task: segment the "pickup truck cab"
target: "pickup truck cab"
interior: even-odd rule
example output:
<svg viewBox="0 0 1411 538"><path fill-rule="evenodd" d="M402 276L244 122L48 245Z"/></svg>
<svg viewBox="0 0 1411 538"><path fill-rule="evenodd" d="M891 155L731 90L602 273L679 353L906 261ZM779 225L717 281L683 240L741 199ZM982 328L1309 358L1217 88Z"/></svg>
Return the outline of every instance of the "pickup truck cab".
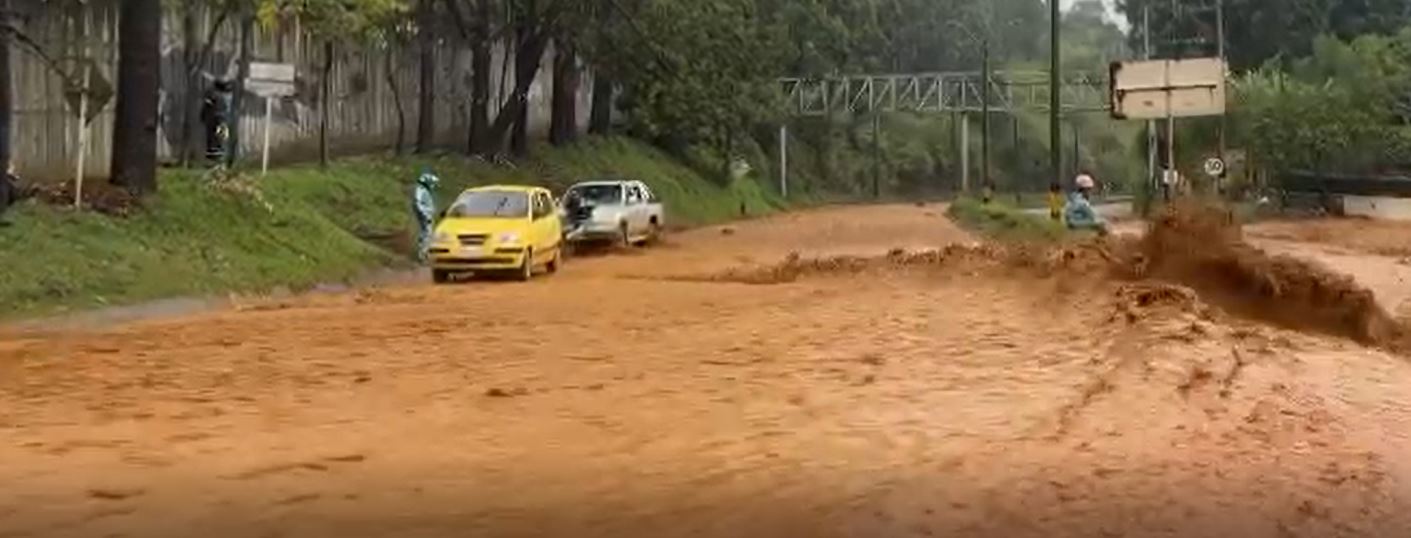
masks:
<svg viewBox="0 0 1411 538"><path fill-rule="evenodd" d="M561 200L560 211L566 241L573 243L606 242L629 246L646 244L660 237L665 225L664 209L660 200L644 182L632 180L595 180L577 183L567 190Z"/></svg>

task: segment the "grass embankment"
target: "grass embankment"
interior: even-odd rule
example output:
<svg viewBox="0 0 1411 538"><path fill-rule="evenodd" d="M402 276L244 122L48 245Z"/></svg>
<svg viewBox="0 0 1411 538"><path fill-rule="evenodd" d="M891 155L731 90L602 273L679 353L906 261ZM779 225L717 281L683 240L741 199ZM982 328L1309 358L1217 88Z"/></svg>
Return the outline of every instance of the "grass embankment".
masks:
<svg viewBox="0 0 1411 538"><path fill-rule="evenodd" d="M954 201L949 208L946 215L962 227L993 239L1024 241L1055 241L1063 238L1070 233L1061 222L1050 219L1047 214L1034 214L997 200L987 204L972 198L961 198Z"/></svg>
<svg viewBox="0 0 1411 538"><path fill-rule="evenodd" d="M626 139L590 140L569 148L544 149L534 160L509 168L455 156L413 158L363 157L337 161L325 170L311 164L275 170L263 179L246 181L257 186L258 196L238 190L213 188L198 171L164 171L160 191L129 217L117 217L53 207L29 200L6 216L14 225L0 229L0 320L176 296L259 291L282 287L296 290L324 282L345 281L379 268L408 266L412 223L410 194L412 181L423 165L430 166L443 180L436 199L444 206L465 186L496 183L532 183L559 189L576 180L599 175L617 175L645 180L665 199L671 224L701 225L738 217L742 203L751 215L773 212L783 203L752 180L739 180L722 187L651 147Z"/></svg>

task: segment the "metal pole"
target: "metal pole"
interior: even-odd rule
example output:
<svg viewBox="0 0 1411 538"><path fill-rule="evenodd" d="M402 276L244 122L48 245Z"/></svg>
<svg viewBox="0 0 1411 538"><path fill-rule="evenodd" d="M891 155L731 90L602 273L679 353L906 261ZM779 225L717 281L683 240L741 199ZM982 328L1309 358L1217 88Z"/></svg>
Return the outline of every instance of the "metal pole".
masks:
<svg viewBox="0 0 1411 538"><path fill-rule="evenodd" d="M74 204L75 209L82 209L82 196L85 172L85 163L88 146L89 131L87 121L89 102L88 94L92 69L84 69L83 86L80 90L77 141L76 148Z"/></svg>
<svg viewBox="0 0 1411 538"><path fill-rule="evenodd" d="M1160 189L1160 179L1156 173L1157 153L1157 144L1156 125L1155 121L1149 119L1146 123L1147 147L1147 181L1156 189ZM1150 5L1143 5L1143 25L1144 59L1150 60L1152 55L1150 33Z"/></svg>
<svg viewBox="0 0 1411 538"><path fill-rule="evenodd" d="M1073 142L1072 140L1073 157L1071 174L1075 177L1082 169L1080 159L1079 130L1078 123L1075 118L1070 121L1072 130Z"/></svg>
<svg viewBox="0 0 1411 538"><path fill-rule="evenodd" d="M981 134L981 149L982 157L981 182L987 187L993 187L990 169L990 150L989 146L990 136L990 81L991 77L990 66L989 36L987 32L982 42L982 82L981 105L982 109Z"/></svg>
<svg viewBox="0 0 1411 538"><path fill-rule="evenodd" d="M788 131L787 124L780 125L779 136L779 157L780 161L779 182L779 188L782 197L788 198L788 184L787 180L788 174L787 143L788 139Z"/></svg>
<svg viewBox="0 0 1411 538"><path fill-rule="evenodd" d="M262 175L266 175L268 171L270 154L273 100L273 97L265 96L265 114L263 130L262 169Z"/></svg>
<svg viewBox="0 0 1411 538"><path fill-rule="evenodd" d="M962 192L969 193L970 189L969 166L969 123L964 113L961 113L960 134L960 147L962 186Z"/></svg>
<svg viewBox="0 0 1411 538"><path fill-rule="evenodd" d="M1227 110L1221 114L1218 133L1218 144L1217 155L1221 162L1226 164L1225 170L1214 179L1217 193L1223 189L1224 177L1229 168L1226 159L1226 136L1228 112ZM1216 5L1217 31L1217 50L1222 66L1222 79L1225 78L1226 61L1224 16L1223 11L1224 4L1223 0L1217 0Z"/></svg>
<svg viewBox="0 0 1411 538"><path fill-rule="evenodd" d="M1060 15L1059 0L1049 0L1051 44L1050 57L1050 169L1052 185L1061 185L1062 178L1061 163L1061 140L1060 111L1061 101L1060 97L1061 85L1060 40Z"/></svg>
<svg viewBox="0 0 1411 538"><path fill-rule="evenodd" d="M880 198L880 176L881 172L880 153L880 112L874 111L873 120L873 183L872 187L874 199Z"/></svg>
<svg viewBox="0 0 1411 538"><path fill-rule="evenodd" d="M1175 146L1175 119L1173 114L1172 105L1173 96L1170 87L1171 83L1170 72L1170 63L1168 60L1165 64L1164 86L1167 88L1165 97L1167 117L1167 169L1174 173L1178 174L1176 157L1174 152Z"/></svg>

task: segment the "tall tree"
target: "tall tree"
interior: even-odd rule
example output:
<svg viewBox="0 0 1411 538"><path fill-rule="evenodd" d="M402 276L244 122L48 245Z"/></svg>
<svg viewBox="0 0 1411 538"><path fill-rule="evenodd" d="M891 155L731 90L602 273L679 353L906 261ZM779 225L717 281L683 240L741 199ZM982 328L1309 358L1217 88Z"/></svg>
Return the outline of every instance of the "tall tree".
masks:
<svg viewBox="0 0 1411 538"><path fill-rule="evenodd" d="M572 39L560 39L556 45L554 62L550 135L550 142L555 145L566 145L576 140L578 136L578 96L581 84L581 70L578 64L578 59Z"/></svg>
<svg viewBox="0 0 1411 538"><path fill-rule="evenodd" d="M500 30L496 29L496 5L494 0L443 0L446 10L462 41L468 45L471 51L471 88L470 121L468 130L466 151L472 155L488 156L490 151L488 138L489 120L489 101L493 63L492 46L499 38Z"/></svg>
<svg viewBox="0 0 1411 538"><path fill-rule="evenodd" d="M598 0L596 22L597 34L589 43L596 45L597 53L590 52L590 57L594 57L592 67L592 83L589 126L589 133L596 135L607 135L611 129L615 86L611 73L613 68L611 59L613 50L611 38L617 18L614 0Z"/></svg>
<svg viewBox="0 0 1411 538"><path fill-rule="evenodd" d="M417 42L419 57L418 63L419 71L419 89L418 104L419 116L416 143L416 152L423 153L430 151L436 134L435 119L436 62L435 49L436 39L434 31L436 24L436 14L434 0L419 0L417 8Z"/></svg>
<svg viewBox="0 0 1411 538"><path fill-rule="evenodd" d="M117 83L117 95L112 143L111 182L139 195L157 191L156 169L157 165L157 125L160 76L162 14L160 0L123 0L119 16L119 57Z"/></svg>
<svg viewBox="0 0 1411 538"><path fill-rule="evenodd" d="M11 35L14 16L12 5L12 0L0 0L0 173L5 173L11 161L12 149L12 143L11 134L14 108L13 85L11 66Z"/></svg>

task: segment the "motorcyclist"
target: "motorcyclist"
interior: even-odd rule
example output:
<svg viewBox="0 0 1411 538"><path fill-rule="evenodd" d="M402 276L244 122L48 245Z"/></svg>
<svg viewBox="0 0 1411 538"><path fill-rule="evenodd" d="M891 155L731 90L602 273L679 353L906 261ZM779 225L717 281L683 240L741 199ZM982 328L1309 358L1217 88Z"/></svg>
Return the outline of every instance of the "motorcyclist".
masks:
<svg viewBox="0 0 1411 538"><path fill-rule="evenodd" d="M439 182L439 178L431 172L430 167L424 167L416 180L414 189L412 209L418 226L417 249L418 260L426 262L435 223L435 209L434 190Z"/></svg>
<svg viewBox="0 0 1411 538"><path fill-rule="evenodd" d="M1099 215L1085 196L1080 191L1075 191L1068 193L1068 200L1064 210L1064 220L1067 227L1071 230L1095 230L1101 235L1106 235L1108 231L1107 225L1103 218Z"/></svg>

